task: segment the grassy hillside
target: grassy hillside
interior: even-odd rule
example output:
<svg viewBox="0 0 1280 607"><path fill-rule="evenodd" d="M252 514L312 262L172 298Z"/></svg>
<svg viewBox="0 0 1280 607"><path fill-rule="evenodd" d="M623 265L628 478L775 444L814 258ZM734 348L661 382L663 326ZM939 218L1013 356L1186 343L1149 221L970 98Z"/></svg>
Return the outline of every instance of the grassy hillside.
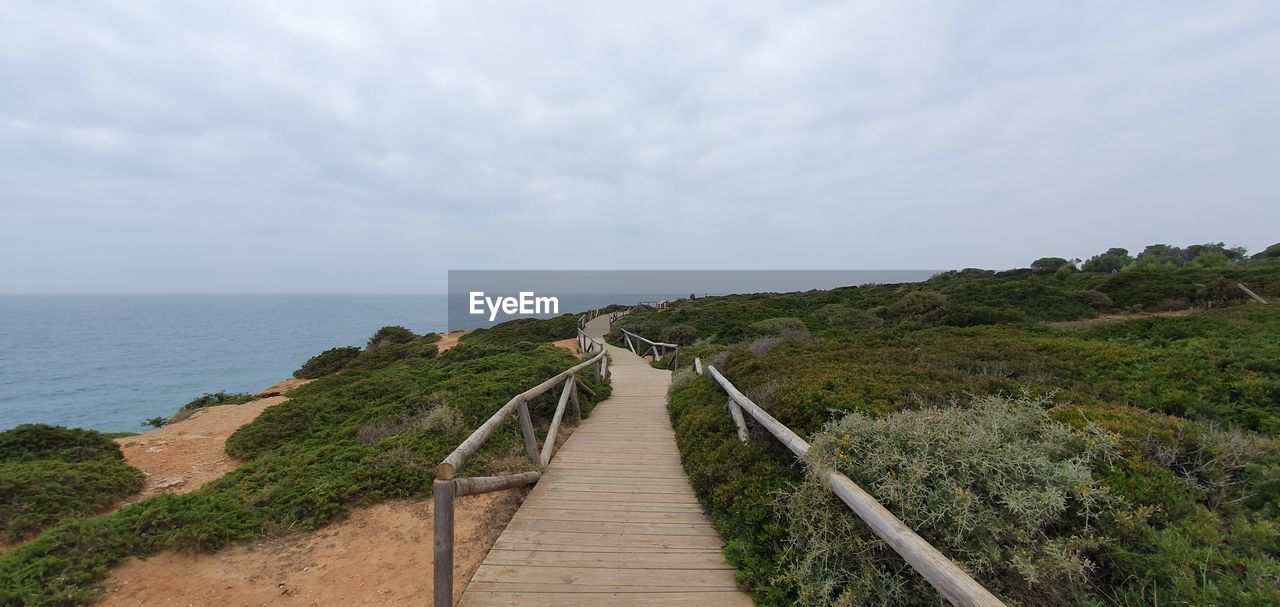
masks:
<svg viewBox="0 0 1280 607"><path fill-rule="evenodd" d="M840 469L1012 605L1272 605L1280 602L1280 444L1280 307L1245 304L1233 282L1245 282L1264 295L1280 295L1280 265L1272 258L1221 265L1103 273L1068 270L948 273L915 285L880 285L803 293L708 298L629 316L619 324L649 337L695 332L682 358L702 355L769 412L815 444L809 460ZM805 471L805 467L764 432L745 445L737 440L717 385L683 372L673 386L670 406L686 468L701 500L724 536L741 584L765 605L938 604L938 596ZM1075 329L1054 328L1042 322L1093 317L1101 312L1166 310L1195 304L1189 316L1144 318Z"/></svg>
<svg viewBox="0 0 1280 607"><path fill-rule="evenodd" d="M340 373L326 375L290 393L290 401L270 408L227 440L227 453L249 460L245 466L190 494L153 497L108 516L70 519L51 528L32 541L0 556L0 605L78 605L93 602L96 584L124 556L151 554L164 549L214 549L253 538L319 527L343 516L352 508L391 498L428 495L434 476L434 467L477 426L514 395L573 365L577 359L567 352L541 343L548 337L573 337L576 323L559 319L479 332L438 357L429 339L407 338L398 332L383 332ZM485 473L523 444L514 422L494 436L464 473ZM554 408L554 394L531 402L534 419L545 423ZM596 385L589 372L581 374L601 399L608 395L608 386ZM506 339L489 339L486 335L503 334Z"/></svg>

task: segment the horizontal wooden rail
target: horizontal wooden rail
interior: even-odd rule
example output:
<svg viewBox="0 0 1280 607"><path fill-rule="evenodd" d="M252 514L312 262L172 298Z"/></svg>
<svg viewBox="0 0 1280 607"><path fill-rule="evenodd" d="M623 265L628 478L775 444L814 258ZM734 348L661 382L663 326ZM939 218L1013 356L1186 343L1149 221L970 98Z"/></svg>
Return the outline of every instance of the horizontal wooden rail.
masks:
<svg viewBox="0 0 1280 607"><path fill-rule="evenodd" d="M674 354L672 366L673 370L678 369L681 346L675 344L653 341L625 329L622 329L625 341L631 351L642 358L652 353L654 362L666 355L668 350L673 350ZM637 341L648 345L650 347L643 350L643 355L634 345Z"/></svg>
<svg viewBox="0 0 1280 607"><path fill-rule="evenodd" d="M908 527L876 500L845 475L831 468L815 468L814 471L851 510L919 573L951 604L963 607L1004 607L1003 602L983 587L958 566ZM734 417L740 439L746 442L748 437L741 411L745 412L801 459L810 450L810 445L736 389L713 365L703 365L699 359L695 359L695 368L703 368L730 396L730 412L740 409Z"/></svg>
<svg viewBox="0 0 1280 607"><path fill-rule="evenodd" d="M510 415L518 409L524 412L522 416L527 416L527 403L578 372L605 359L606 352L601 351L590 358L514 397L501 408L456 448L437 468L437 478L447 480L454 478L456 471L461 469L469 459ZM535 448L532 459L537 463L537 452Z"/></svg>
<svg viewBox="0 0 1280 607"><path fill-rule="evenodd" d="M1258 302L1264 304L1269 304L1269 301L1259 295L1241 283L1237 283L1237 287L1253 299Z"/></svg>
<svg viewBox="0 0 1280 607"><path fill-rule="evenodd" d="M554 455L557 434L568 404L572 403L576 416L582 417L578 394L579 386L595 396L576 375L580 371L594 365L596 377L601 381L608 377L608 356L601 344L597 349L588 351L586 360L513 397L478 428L438 465L433 486L434 514L434 579L433 598L435 607L451 607L453 588L454 501L456 497L516 488L537 482L542 474L538 471L492 477L455 478L456 474L493 434L513 413L517 413L527 456L535 465L547 466ZM564 385L543 446L539 449L527 403L560 384Z"/></svg>

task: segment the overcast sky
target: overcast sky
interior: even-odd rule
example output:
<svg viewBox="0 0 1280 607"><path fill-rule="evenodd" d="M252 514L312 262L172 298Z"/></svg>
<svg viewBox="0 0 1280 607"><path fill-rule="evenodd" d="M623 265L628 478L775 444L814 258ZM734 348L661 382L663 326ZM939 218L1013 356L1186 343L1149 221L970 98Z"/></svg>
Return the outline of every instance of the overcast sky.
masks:
<svg viewBox="0 0 1280 607"><path fill-rule="evenodd" d="M442 291L447 269L769 268L774 269L935 269L1024 266L1039 256L1084 257L1113 246L1220 241L1259 250L1280 238L1280 2L1254 2L688 2L237 2L0 0L0 293L376 293Z"/></svg>

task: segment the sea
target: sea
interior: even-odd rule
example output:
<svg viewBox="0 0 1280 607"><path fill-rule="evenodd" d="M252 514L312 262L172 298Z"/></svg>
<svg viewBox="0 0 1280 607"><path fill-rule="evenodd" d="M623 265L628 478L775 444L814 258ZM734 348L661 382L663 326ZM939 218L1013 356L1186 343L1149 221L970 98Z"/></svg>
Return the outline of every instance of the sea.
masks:
<svg viewBox="0 0 1280 607"><path fill-rule="evenodd" d="M11 296L0 296L0 430L26 423L43 423L111 432L144 431L144 419L171 415L193 398L212 391L257 392L287 377L311 356L334 346L362 346L381 325L402 325L418 333L443 331L447 324L446 295L391 295Z"/></svg>

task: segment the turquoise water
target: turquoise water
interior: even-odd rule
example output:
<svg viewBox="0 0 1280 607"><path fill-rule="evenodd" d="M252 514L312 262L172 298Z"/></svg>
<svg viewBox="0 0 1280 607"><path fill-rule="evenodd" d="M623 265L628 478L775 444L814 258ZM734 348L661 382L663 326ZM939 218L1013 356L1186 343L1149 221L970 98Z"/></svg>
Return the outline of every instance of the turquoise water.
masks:
<svg viewBox="0 0 1280 607"><path fill-rule="evenodd" d="M382 325L399 324L418 332L442 331L447 323L444 295L409 296L0 296L0 430L24 423L39 422L112 431L141 431L143 419L169 415L198 394L217 391L256 392L290 375L307 358L329 347L363 344Z"/></svg>

